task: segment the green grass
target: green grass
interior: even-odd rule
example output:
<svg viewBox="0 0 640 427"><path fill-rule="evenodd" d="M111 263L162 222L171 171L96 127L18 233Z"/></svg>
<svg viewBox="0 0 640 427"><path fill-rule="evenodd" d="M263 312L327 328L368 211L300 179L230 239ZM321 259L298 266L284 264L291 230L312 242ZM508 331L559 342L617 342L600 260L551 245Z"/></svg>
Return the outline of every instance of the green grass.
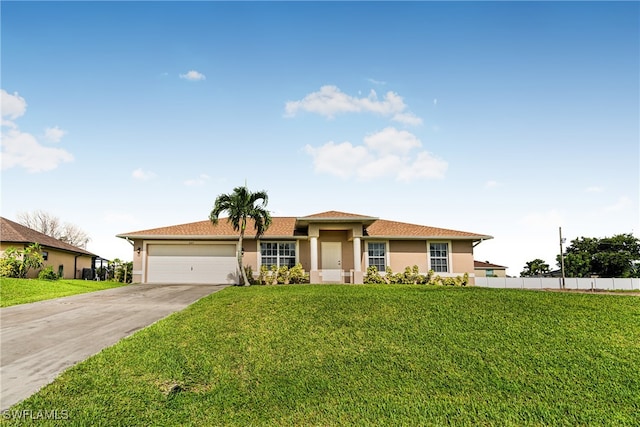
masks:
<svg viewBox="0 0 640 427"><path fill-rule="evenodd" d="M0 278L0 307L4 307L50 299L117 287L126 285L122 283L106 281L67 280L63 279L54 281L35 279L24 279Z"/></svg>
<svg viewBox="0 0 640 427"><path fill-rule="evenodd" d="M470 288L442 288L422 286L306 286L229 288L205 298L185 310L159 322L63 373L56 381L11 410L66 411L68 425L150 426L195 425L245 426L250 425L288 426L383 425L494 425L499 426L564 425L640 426L640 299L633 296L592 295Z"/></svg>

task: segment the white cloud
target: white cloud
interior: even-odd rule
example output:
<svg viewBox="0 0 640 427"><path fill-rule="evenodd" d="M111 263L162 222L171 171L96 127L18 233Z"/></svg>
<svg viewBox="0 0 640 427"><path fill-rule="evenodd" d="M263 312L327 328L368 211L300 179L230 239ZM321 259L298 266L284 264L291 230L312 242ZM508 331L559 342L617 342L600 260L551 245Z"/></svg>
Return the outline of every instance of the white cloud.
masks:
<svg viewBox="0 0 640 427"><path fill-rule="evenodd" d="M9 169L15 167L22 167L31 173L42 172L52 170L58 167L61 162L70 162L74 160L73 155L63 149L59 148L46 147L40 144L33 135L19 131L18 129L11 129L7 132L2 132L1 136L2 154L2 169Z"/></svg>
<svg viewBox="0 0 640 427"><path fill-rule="evenodd" d="M397 179L406 182L424 178L425 179L440 179L444 178L448 166L447 162L434 156L427 152L424 151L417 154L417 158L407 165L403 165L401 169L399 169Z"/></svg>
<svg viewBox="0 0 640 427"><path fill-rule="evenodd" d="M48 171L57 168L61 162L70 162L74 160L73 155L64 149L47 147L39 143L33 135L21 131L13 120L25 115L27 104L24 98L20 97L16 91L13 95L2 89L0 93L2 113L2 125L3 129L0 135L2 154L2 170L17 167L22 167L31 173Z"/></svg>
<svg viewBox="0 0 640 427"><path fill-rule="evenodd" d="M611 205L605 207L604 210L606 212L616 212L624 210L625 208L631 204L631 200L629 197L623 196L619 198L617 202Z"/></svg>
<svg viewBox="0 0 640 427"><path fill-rule="evenodd" d="M46 128L45 131L45 137L48 141L53 142L60 142L63 136L67 133L66 131L61 129L57 126L56 126L52 128Z"/></svg>
<svg viewBox="0 0 640 427"><path fill-rule="evenodd" d="M381 101L373 89L367 97L353 97L346 94L337 87L332 85L324 85L319 91L308 94L302 100L285 102L285 117L294 117L298 112L304 111L318 114L332 119L336 114L366 112L377 114L388 117L395 121L413 125L423 123L420 118L407 111L407 107L402 97L389 90Z"/></svg>
<svg viewBox="0 0 640 427"><path fill-rule="evenodd" d="M141 168L138 168L132 172L132 177L138 180L146 181L152 179L157 175L153 172L149 171L145 171Z"/></svg>
<svg viewBox="0 0 640 427"><path fill-rule="evenodd" d="M484 186L486 189L495 188L501 185L501 184L494 180L490 180L486 182Z"/></svg>
<svg viewBox="0 0 640 427"><path fill-rule="evenodd" d="M184 74L180 74L180 78L191 81L198 81L205 80L206 76L203 74L199 72L194 70L191 70Z"/></svg>
<svg viewBox="0 0 640 427"><path fill-rule="evenodd" d="M198 178L194 179L185 180L183 185L190 186L201 186L205 185L206 182L210 180L209 176L205 174L201 174Z"/></svg>
<svg viewBox="0 0 640 427"><path fill-rule="evenodd" d="M400 113L393 116L392 119L394 121L409 125L417 126L422 124L423 120L412 113Z"/></svg>
<svg viewBox="0 0 640 427"><path fill-rule="evenodd" d="M2 88L0 91L0 109L1 107L3 121L7 119L13 120L18 118L25 114L27 105L26 101L16 92L12 95L7 92Z"/></svg>
<svg viewBox="0 0 640 427"><path fill-rule="evenodd" d="M416 136L409 132L404 130L400 131L392 127L387 127L381 131L368 135L364 139L365 145L372 150L384 154L391 153L406 154L413 149L421 146L421 142Z"/></svg>
<svg viewBox="0 0 640 427"><path fill-rule="evenodd" d="M343 178L347 178L353 175L357 167L364 162L370 161L370 156L365 147L361 146L354 146L349 142L344 142L340 144L335 144L332 140L321 147L315 148L308 145L305 146L305 151L313 157L314 171L321 173L326 173Z"/></svg>
<svg viewBox="0 0 640 427"><path fill-rule="evenodd" d="M317 148L307 145L304 150L313 157L314 170L319 173L324 173L343 178L355 177L362 180L369 180L389 176L393 177L398 181L408 182L418 179L434 179L443 178L448 167L447 162L432 155L425 151L413 152L422 146L421 142L413 134L390 127L365 137L363 145L354 145L349 142L337 144L332 141Z"/></svg>
<svg viewBox="0 0 640 427"><path fill-rule="evenodd" d="M386 85L386 83L387 82L383 81L376 80L372 78L368 78L367 81L373 84L378 85Z"/></svg>

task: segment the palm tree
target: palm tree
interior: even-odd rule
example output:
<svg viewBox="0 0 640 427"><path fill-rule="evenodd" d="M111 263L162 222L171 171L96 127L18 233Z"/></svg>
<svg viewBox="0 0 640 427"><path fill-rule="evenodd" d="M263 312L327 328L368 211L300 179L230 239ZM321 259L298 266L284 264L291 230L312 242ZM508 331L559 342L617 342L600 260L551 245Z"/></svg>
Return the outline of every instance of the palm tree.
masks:
<svg viewBox="0 0 640 427"><path fill-rule="evenodd" d="M253 220L257 238L263 234L268 228L272 221L271 215L266 209L268 198L266 191L250 192L246 186L243 186L234 188L232 194L222 194L217 197L212 211L209 216L213 225L217 225L219 220L219 215L226 211L228 215L227 221L232 223L234 230L240 232L237 254L238 263L245 287L250 285L243 266L242 255L242 246L248 218Z"/></svg>

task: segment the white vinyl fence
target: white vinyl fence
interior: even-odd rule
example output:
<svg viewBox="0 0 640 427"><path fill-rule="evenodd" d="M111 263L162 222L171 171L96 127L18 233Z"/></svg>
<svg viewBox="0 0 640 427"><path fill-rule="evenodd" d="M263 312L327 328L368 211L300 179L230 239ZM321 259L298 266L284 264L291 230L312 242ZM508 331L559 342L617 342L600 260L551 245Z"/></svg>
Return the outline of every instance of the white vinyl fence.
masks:
<svg viewBox="0 0 640 427"><path fill-rule="evenodd" d="M475 286L491 288L543 289L561 289L562 282L562 278L531 278L533 277L519 278L489 277L475 277ZM640 278L565 278L565 288L572 290L640 290Z"/></svg>

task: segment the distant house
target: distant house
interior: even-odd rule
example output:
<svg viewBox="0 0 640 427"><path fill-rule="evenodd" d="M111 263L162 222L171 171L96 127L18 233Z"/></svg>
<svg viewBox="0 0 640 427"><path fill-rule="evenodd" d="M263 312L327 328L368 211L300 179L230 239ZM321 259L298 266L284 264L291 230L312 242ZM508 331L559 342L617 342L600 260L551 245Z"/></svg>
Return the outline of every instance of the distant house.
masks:
<svg viewBox="0 0 640 427"><path fill-rule="evenodd" d="M88 274L93 278L94 262L97 257L96 255L83 249L76 247L2 217L0 217L0 254L10 247L22 250L34 243L38 243L41 247L45 267L51 266L63 278L68 279L83 278L83 273ZM39 271L32 271L28 272L28 277L33 278L37 277Z"/></svg>
<svg viewBox="0 0 640 427"><path fill-rule="evenodd" d="M475 277L506 277L506 267L495 264L488 262L474 261L474 269Z"/></svg>
<svg viewBox="0 0 640 427"><path fill-rule="evenodd" d="M468 272L472 284L474 279L473 249L479 242L493 238L488 235L380 219L372 216L332 211L301 217L274 217L271 226L259 239L255 239L253 222L248 223L242 249L238 247L238 234L224 217L215 227L209 220L125 233L116 236L133 242L133 281L144 283L238 283L239 275L236 257L238 252L242 253L244 265L250 266L255 274L263 266L293 266L298 263L308 272L312 283L362 283L368 267L375 266L383 273L388 266L396 273L416 264L423 275L432 270L442 277L454 277Z"/></svg>

